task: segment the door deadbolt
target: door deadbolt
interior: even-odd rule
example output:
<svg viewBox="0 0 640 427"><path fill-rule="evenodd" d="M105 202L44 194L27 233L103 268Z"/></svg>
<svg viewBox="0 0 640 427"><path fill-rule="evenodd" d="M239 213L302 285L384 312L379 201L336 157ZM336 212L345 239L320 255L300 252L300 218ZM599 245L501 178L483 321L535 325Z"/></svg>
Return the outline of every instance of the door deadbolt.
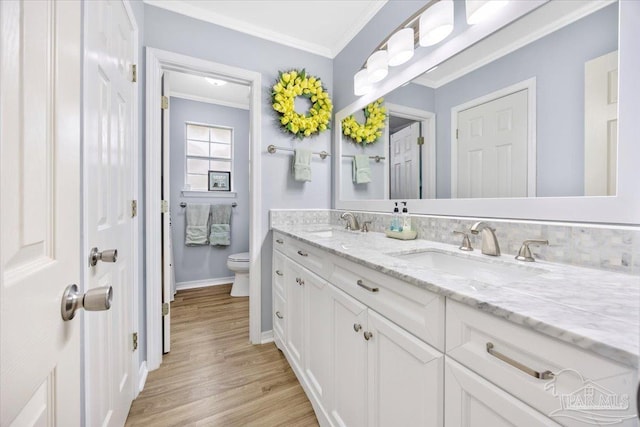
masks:
<svg viewBox="0 0 640 427"><path fill-rule="evenodd" d="M66 321L73 319L77 310L83 308L88 311L102 311L109 310L111 306L113 295L113 290L111 286L100 287L89 290L83 295L79 294L77 285L73 284L66 287L61 302L61 315L63 320Z"/></svg>
<svg viewBox="0 0 640 427"><path fill-rule="evenodd" d="M89 262L90 266L96 266L98 261L109 262L114 263L117 261L118 253L117 249L111 249L100 252L97 247L92 248L90 253Z"/></svg>

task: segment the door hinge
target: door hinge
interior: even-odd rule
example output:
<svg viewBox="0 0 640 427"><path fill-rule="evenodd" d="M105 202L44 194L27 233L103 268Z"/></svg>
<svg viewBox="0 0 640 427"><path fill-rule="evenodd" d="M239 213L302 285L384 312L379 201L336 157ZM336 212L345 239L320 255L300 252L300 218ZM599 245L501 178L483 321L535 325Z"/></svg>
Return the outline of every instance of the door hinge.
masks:
<svg viewBox="0 0 640 427"><path fill-rule="evenodd" d="M132 200L131 203L131 218L133 218L137 216L137 200Z"/></svg>
<svg viewBox="0 0 640 427"><path fill-rule="evenodd" d="M167 213L169 210L169 205L167 201L165 200L161 200L161 213Z"/></svg>
<svg viewBox="0 0 640 427"><path fill-rule="evenodd" d="M459 137L459 129L456 129L456 139L460 138Z"/></svg>
<svg viewBox="0 0 640 427"><path fill-rule="evenodd" d="M131 77L133 83L137 82L137 66L136 64L132 64L131 67Z"/></svg>
<svg viewBox="0 0 640 427"><path fill-rule="evenodd" d="M132 335L132 344L134 352L138 347L138 333L136 332L135 331Z"/></svg>
<svg viewBox="0 0 640 427"><path fill-rule="evenodd" d="M165 316L169 314L169 303L163 303L162 306L162 315Z"/></svg>
<svg viewBox="0 0 640 427"><path fill-rule="evenodd" d="M165 110L169 108L169 98L166 96L162 96L161 99L161 107L164 111Z"/></svg>
<svg viewBox="0 0 640 427"><path fill-rule="evenodd" d="M425 141L424 137L423 136L419 136L417 139L417 145L422 146L420 145L424 145Z"/></svg>

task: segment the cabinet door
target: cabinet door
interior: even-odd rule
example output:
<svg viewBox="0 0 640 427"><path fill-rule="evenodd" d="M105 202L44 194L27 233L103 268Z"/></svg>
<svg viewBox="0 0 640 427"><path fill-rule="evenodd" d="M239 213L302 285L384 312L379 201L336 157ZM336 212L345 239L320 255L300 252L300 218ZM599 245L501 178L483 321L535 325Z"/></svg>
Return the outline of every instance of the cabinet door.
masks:
<svg viewBox="0 0 640 427"><path fill-rule="evenodd" d="M327 282L304 268L302 274L304 294L304 333L305 343L303 360L305 373L312 391L320 402L326 405L327 386L330 382L331 352L331 329L330 296Z"/></svg>
<svg viewBox="0 0 640 427"><path fill-rule="evenodd" d="M291 262L285 263L285 286L287 314L285 331L286 337L286 347L289 354L291 363L295 364L298 372L301 372L302 367L304 327L304 292L302 267Z"/></svg>
<svg viewBox="0 0 640 427"><path fill-rule="evenodd" d="M529 426L533 427L540 426L559 426L556 423L509 394L505 392L471 371L447 357L445 363L445 379L446 383L445 396L445 414L446 426L453 427L478 427Z"/></svg>
<svg viewBox="0 0 640 427"><path fill-rule="evenodd" d="M369 362L368 373L368 412L371 418L369 426L443 426L443 368L444 358L443 354L383 317L374 311L368 310L368 330L371 335L368 341L368 358Z"/></svg>
<svg viewBox="0 0 640 427"><path fill-rule="evenodd" d="M332 387L329 402L329 412L332 423L337 426L347 426L358 427L367 425L367 415L366 411L367 399L366 387L367 383L367 346L363 334L367 327L367 307L331 285L330 289L331 339L331 381Z"/></svg>

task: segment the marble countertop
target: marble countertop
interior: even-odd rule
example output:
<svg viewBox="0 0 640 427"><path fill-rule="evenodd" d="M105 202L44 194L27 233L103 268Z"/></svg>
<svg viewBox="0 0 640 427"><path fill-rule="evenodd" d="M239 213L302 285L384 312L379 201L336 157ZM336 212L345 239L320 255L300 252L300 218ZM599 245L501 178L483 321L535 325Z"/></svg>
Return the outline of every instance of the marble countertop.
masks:
<svg viewBox="0 0 640 427"><path fill-rule="evenodd" d="M380 272L556 338L630 366L637 367L640 353L640 277L638 276L539 261L532 263L517 262L512 255L493 257L481 254L480 250L461 252L456 246L425 240L402 241L388 238L382 233L371 232L367 233L346 231L333 225L276 226L274 230ZM522 277L506 279L502 277L472 279L422 266L413 261L397 256L427 250L445 252L472 261L502 265L497 270L523 272Z"/></svg>

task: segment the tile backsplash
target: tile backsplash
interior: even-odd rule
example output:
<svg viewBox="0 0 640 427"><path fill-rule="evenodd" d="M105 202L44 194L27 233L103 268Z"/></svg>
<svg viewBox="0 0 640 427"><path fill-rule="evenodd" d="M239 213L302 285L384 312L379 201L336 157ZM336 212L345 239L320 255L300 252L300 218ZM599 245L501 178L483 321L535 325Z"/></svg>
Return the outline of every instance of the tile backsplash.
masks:
<svg viewBox="0 0 640 427"><path fill-rule="evenodd" d="M503 256L515 256L523 241L527 239L549 239L549 246L530 246L535 258L548 261L619 272L640 275L640 227L561 223L536 221L492 219L482 219L494 227ZM462 241L461 236L453 234L453 230L466 231L479 219L418 215L412 215L412 223L418 234L418 238L457 245ZM320 224L343 225L344 221L339 218L343 211L333 210L271 210L271 226L288 225ZM372 212L355 212L359 222L371 221L370 231L383 232L390 222L391 214ZM472 246L477 250L481 249L481 236L470 235Z"/></svg>

